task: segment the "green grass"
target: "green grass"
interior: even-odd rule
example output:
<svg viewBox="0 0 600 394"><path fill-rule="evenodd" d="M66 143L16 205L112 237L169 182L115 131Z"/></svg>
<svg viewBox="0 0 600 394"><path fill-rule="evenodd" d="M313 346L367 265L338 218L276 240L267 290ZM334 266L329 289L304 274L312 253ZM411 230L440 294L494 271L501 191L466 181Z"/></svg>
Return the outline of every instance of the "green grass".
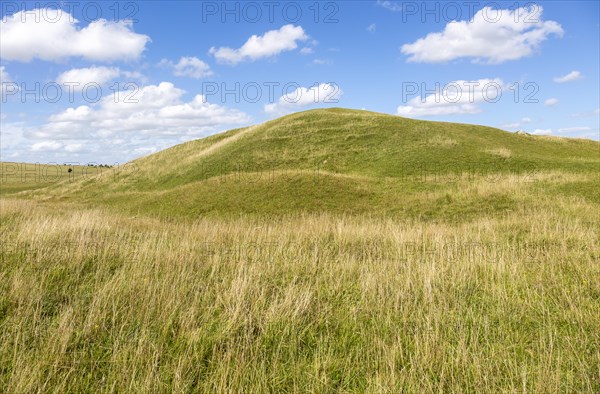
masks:
<svg viewBox="0 0 600 394"><path fill-rule="evenodd" d="M201 219L191 224L123 216L109 212L2 199L2 233L12 241L1 266L0 339L0 385L7 392L67 391L84 392L138 391L265 392L377 392L597 392L600 385L598 373L600 337L599 243L594 228L598 223L584 220L594 214L592 205L544 199L545 209L531 208L502 217L476 220L468 224L429 224L359 217L314 215L292 218Z"/></svg>
<svg viewBox="0 0 600 394"><path fill-rule="evenodd" d="M587 140L541 137L519 135L488 127L448 123L420 121L363 111L331 109L302 112L265 123L246 132L237 130L204 140L195 141L146 157L135 162L140 169L139 188L169 188L209 177L241 172L267 172L281 170L296 170L319 171L377 177L392 177L415 176L423 171L443 174L455 172L470 173L477 175L493 173L524 173L535 171L562 170L587 172L599 166L598 143ZM238 134L244 135L205 156L192 160L195 153L220 140ZM498 148L507 151L509 156L497 154Z"/></svg>
<svg viewBox="0 0 600 394"><path fill-rule="evenodd" d="M518 135L480 126L417 121L362 111L336 109L305 112L183 144L96 175L24 183L13 165L3 166L0 193L0 392L336 392L455 392L600 393L600 187L600 144L593 141Z"/></svg>
<svg viewBox="0 0 600 394"><path fill-rule="evenodd" d="M574 182L591 183L600 166L600 144L590 140L540 137L516 134L481 126L420 121L364 111L330 109L301 112L245 129L238 129L203 139L189 142L134 161L100 176L53 185L44 196L93 206L105 204L128 212L193 219L205 215L279 215L287 213L327 212L441 219L455 216L464 220L482 214L485 209L504 211L514 206L514 198L499 188L491 195L465 194L449 205L445 191L453 193L480 183L493 185L518 182L532 188L537 180L556 173L569 174ZM29 197L40 196L34 192ZM577 195L579 188L571 192Z"/></svg>

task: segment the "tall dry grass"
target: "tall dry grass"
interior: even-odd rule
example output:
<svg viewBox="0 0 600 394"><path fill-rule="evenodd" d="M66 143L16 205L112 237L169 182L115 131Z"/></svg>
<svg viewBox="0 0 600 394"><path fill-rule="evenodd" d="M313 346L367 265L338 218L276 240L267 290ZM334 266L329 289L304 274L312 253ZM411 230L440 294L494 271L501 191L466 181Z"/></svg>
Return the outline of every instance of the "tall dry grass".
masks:
<svg viewBox="0 0 600 394"><path fill-rule="evenodd" d="M559 208L521 212L454 225L323 215L312 215L268 220L255 218L203 219L188 224L122 216L106 211L5 199L1 201L2 264L0 270L0 391L14 393L53 392L471 392L518 392L539 393L600 391L600 247L597 234L585 216L593 215L593 206L571 202L569 207L581 217L566 217Z"/></svg>

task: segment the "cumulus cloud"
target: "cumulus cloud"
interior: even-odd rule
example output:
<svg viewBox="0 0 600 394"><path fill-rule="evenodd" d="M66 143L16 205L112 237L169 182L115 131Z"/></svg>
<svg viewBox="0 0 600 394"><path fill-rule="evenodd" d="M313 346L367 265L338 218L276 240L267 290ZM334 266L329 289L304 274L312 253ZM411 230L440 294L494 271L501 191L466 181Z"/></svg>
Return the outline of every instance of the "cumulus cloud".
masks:
<svg viewBox="0 0 600 394"><path fill-rule="evenodd" d="M213 75L213 73L208 64L199 59L195 57L181 57L177 63L173 63L173 62L166 59L162 59L159 65L168 67L172 68L175 76L185 77L189 77L195 79L199 79Z"/></svg>
<svg viewBox="0 0 600 394"><path fill-rule="evenodd" d="M228 47L210 48L209 53L214 56L217 61L234 65L246 61L253 61L258 59L271 57L280 54L281 52L295 50L298 46L298 41L304 41L309 38L301 26L296 26L289 24L282 27L278 30L272 30L265 33L261 36L254 35L249 38L243 46L237 49L233 49Z"/></svg>
<svg viewBox="0 0 600 394"><path fill-rule="evenodd" d="M0 66L0 82L11 82L10 78L4 66Z"/></svg>
<svg viewBox="0 0 600 394"><path fill-rule="evenodd" d="M13 85L14 90L19 88L14 84L13 84L11 79L9 75L4 66L0 66L0 95L2 95L2 99L4 100L5 85L6 87L8 83L9 84ZM10 91L11 89L7 90Z"/></svg>
<svg viewBox="0 0 600 394"><path fill-rule="evenodd" d="M5 16L0 24L0 55L4 60L26 62L36 59L58 62L74 57L80 57L88 60L101 61L134 60L140 57L150 39L147 35L139 34L134 32L132 22L127 20L113 22L102 19L92 22L87 26L82 28L77 20L68 13L60 9L42 8L26 11L21 11L9 16Z"/></svg>
<svg viewBox="0 0 600 394"><path fill-rule="evenodd" d="M376 29L376 24L372 23L374 24L370 24L366 29L369 33L375 33Z"/></svg>
<svg viewBox="0 0 600 394"><path fill-rule="evenodd" d="M530 134L537 135L552 135L552 129L536 129Z"/></svg>
<svg viewBox="0 0 600 394"><path fill-rule="evenodd" d="M523 125L526 124L531 123L532 120L528 117L523 117L520 121L509 123L504 124L500 126L501 128L506 129L515 129L519 128Z"/></svg>
<svg viewBox="0 0 600 394"><path fill-rule="evenodd" d="M495 64L530 56L549 35L562 36L563 32L561 25L554 21L541 21L542 9L538 4L530 7L524 7L513 10L496 9L489 7L485 7L478 11L470 21L453 21L448 23L442 32L431 33L413 43L402 45L401 50L403 54L409 55L408 61L415 62L440 63L462 58L472 58L476 62L485 62ZM537 20L529 20L536 14Z"/></svg>
<svg viewBox="0 0 600 394"><path fill-rule="evenodd" d="M4 118L1 120L0 147L2 157L18 157L22 161L35 161L58 162L68 161L84 163L91 162L121 162L189 140L235 126L248 124L252 121L244 112L209 103L200 95L184 100L184 91L167 82L146 86L138 91L131 102L115 102L113 97L106 97L96 104L68 108L49 117L45 123L39 126L28 126L18 122L7 123Z"/></svg>
<svg viewBox="0 0 600 394"><path fill-rule="evenodd" d="M559 77L555 77L553 80L557 83L564 83L574 81L581 78L582 74L581 75L580 71L575 70L563 76Z"/></svg>
<svg viewBox="0 0 600 394"><path fill-rule="evenodd" d="M80 143L76 143L66 144L56 141L43 141L36 143L32 144L29 151L36 152L59 152L61 151L69 153L79 153L84 151L84 144Z"/></svg>
<svg viewBox="0 0 600 394"><path fill-rule="evenodd" d="M66 144L64 147L65 152L75 153L84 151L84 145L80 143L74 143L70 144Z"/></svg>
<svg viewBox="0 0 600 394"><path fill-rule="evenodd" d="M315 53L315 47L319 45L319 42L316 40L312 40L304 45L306 45L306 46L300 49L299 53L303 55L309 55Z"/></svg>
<svg viewBox="0 0 600 394"><path fill-rule="evenodd" d="M57 151L63 148L63 144L60 143L56 141L44 141L33 144L31 147L31 151L37 152L42 151Z"/></svg>
<svg viewBox="0 0 600 394"><path fill-rule="evenodd" d="M470 81L460 80L451 82L443 86L439 86L434 93L428 95L423 99L420 97L415 97L408 101L407 105L398 106L397 112L398 116L413 117L420 117L444 115L467 114L475 114L482 111L477 104L484 102L494 102L499 100L503 84L502 79L479 79L481 80Z"/></svg>
<svg viewBox="0 0 600 394"><path fill-rule="evenodd" d="M558 104L559 104L559 100L555 98L550 98L544 101L544 103L545 106L554 106Z"/></svg>
<svg viewBox="0 0 600 394"><path fill-rule="evenodd" d="M386 0L377 0L377 5L394 12L399 12L403 10L403 6L402 5L392 1Z"/></svg>
<svg viewBox="0 0 600 394"><path fill-rule="evenodd" d="M7 121L7 117L2 117L0 128L0 157L13 160L28 162L62 163L67 162L84 164L91 163L122 163L146 153L150 153L149 146L156 150L165 149L175 144L187 141L196 137L184 136L157 136L150 139L138 136L134 133L120 133L121 137L113 136L90 138L89 134L80 133L80 138L76 135L70 134L68 140L57 139L58 135L47 136L43 138L37 138L32 134L40 128L25 125L23 122Z"/></svg>
<svg viewBox="0 0 600 394"><path fill-rule="evenodd" d="M138 137L143 135L160 136L193 136L212 131L221 126L246 124L250 122L249 116L242 112L215 104L208 103L202 95L195 96L191 101L185 102L182 99L185 92L168 82L163 82L158 85L145 86L130 97L130 101L120 100L116 102L112 96L103 98L97 105L91 106L84 105L74 108L69 108L50 117L47 123L42 126L28 129L26 133L29 138L46 139L71 139L102 138L128 133ZM119 97L129 96L129 94L123 94Z"/></svg>
<svg viewBox="0 0 600 394"><path fill-rule="evenodd" d="M265 105L264 110L266 113L274 115L282 115L313 104L326 103L338 103L343 92L337 85L329 83L322 83L316 86L310 88L300 87L296 88L293 92L288 93L279 98L277 102Z"/></svg>
<svg viewBox="0 0 600 394"><path fill-rule="evenodd" d="M0 119L0 149L2 157L7 156L12 153L25 143L28 142L24 135L24 127L22 122L7 122L5 114L1 114L3 115Z"/></svg>
<svg viewBox="0 0 600 394"><path fill-rule="evenodd" d="M93 67L85 68L72 69L60 74L57 78L57 82L60 84L79 84L77 85L73 85L75 89L83 89L87 84L92 83L103 85L112 80L119 77L121 73L120 69L115 67L101 67L91 66Z"/></svg>

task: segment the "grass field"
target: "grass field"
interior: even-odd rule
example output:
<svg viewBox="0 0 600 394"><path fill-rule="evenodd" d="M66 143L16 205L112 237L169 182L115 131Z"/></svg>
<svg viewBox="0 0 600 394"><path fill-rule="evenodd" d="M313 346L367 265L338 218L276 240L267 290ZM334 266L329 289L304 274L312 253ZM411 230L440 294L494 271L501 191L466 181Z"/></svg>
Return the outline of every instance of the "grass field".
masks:
<svg viewBox="0 0 600 394"><path fill-rule="evenodd" d="M0 271L0 392L380 392L435 393L504 392L541 393L600 392L600 144L592 141L517 135L486 127L417 121L361 111L336 109L306 112L184 144L116 168L55 180L25 183L17 167L3 165L0 205L2 256Z"/></svg>

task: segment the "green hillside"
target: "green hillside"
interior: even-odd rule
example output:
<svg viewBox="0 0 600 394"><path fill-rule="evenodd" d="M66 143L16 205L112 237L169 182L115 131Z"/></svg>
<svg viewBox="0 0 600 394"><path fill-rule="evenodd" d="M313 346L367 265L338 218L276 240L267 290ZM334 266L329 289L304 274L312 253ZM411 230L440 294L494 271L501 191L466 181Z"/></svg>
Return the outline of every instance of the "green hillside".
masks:
<svg viewBox="0 0 600 394"><path fill-rule="evenodd" d="M380 214L407 217L463 220L489 212L516 209L520 199L505 186L518 184L529 193L544 192L544 181L561 174L570 175L563 183L577 183L575 194L593 202L600 202L594 176L600 164L600 144L590 140L520 135L484 126L415 120L371 112L341 109L320 109L293 114L259 125L227 132L176 146L86 179L56 184L43 191L58 199L107 205L130 212L195 218L201 215L278 214L321 212L356 214ZM553 183L552 192L561 193L561 186Z"/></svg>
<svg viewBox="0 0 600 394"><path fill-rule="evenodd" d="M514 393L599 392L600 304L600 144L594 141L519 135L481 126L419 121L361 111L333 109L304 112L180 145L115 168L62 167L3 164L0 192L0 392L250 392ZM62 171L62 178L30 177L33 170L43 174Z"/></svg>

